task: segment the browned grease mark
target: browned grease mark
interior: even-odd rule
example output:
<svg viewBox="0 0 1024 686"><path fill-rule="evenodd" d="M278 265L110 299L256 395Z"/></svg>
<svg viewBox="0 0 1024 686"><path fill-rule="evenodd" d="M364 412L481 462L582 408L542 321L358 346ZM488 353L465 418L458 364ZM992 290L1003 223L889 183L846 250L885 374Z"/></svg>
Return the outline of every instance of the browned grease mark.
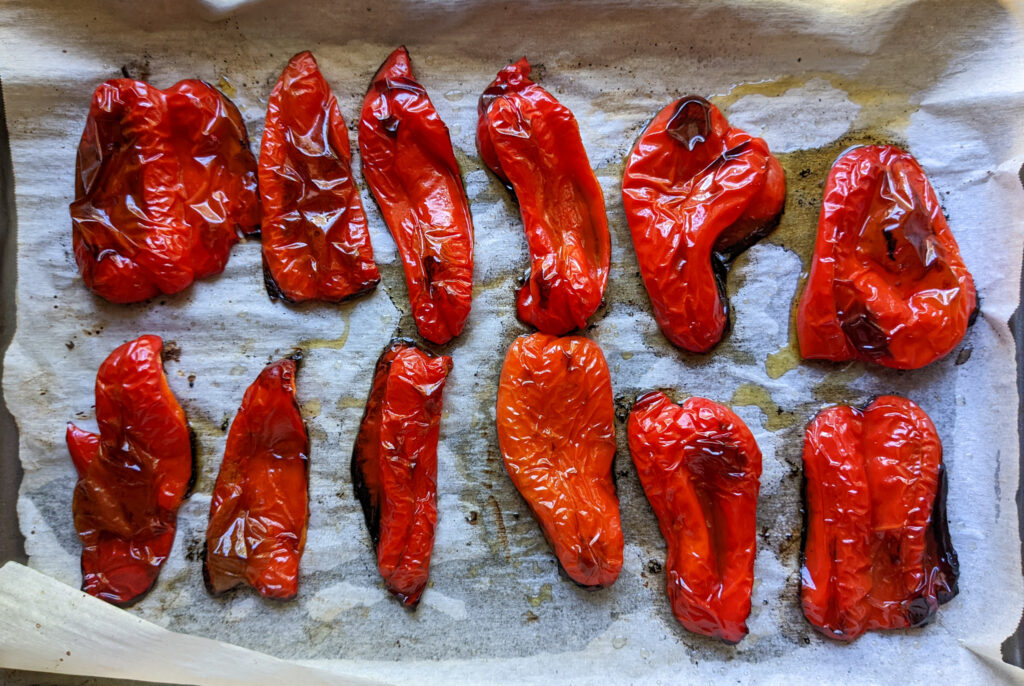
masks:
<svg viewBox="0 0 1024 686"><path fill-rule="evenodd" d="M503 519L503 514L497 499L492 495L488 495L488 501L495 515L497 532L500 544L503 551L506 562L511 562L509 541L507 531Z"/></svg>

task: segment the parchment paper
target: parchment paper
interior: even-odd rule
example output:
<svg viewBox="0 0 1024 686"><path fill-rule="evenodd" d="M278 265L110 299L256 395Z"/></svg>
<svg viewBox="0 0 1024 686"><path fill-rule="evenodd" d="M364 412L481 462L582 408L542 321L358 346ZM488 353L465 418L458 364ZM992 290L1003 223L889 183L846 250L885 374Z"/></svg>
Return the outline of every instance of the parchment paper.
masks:
<svg viewBox="0 0 1024 686"><path fill-rule="evenodd" d="M1017 302L1024 234L1024 199L1017 173L1024 159L1020 122L1024 99L1024 50L1010 15L996 3L868 2L854 5L793 2L659 3L641 9L611 2L259 3L218 21L206 21L187 3L14 2L0 5L0 61L16 181L18 232L17 334L5 360L5 395L19 425L24 480L17 508L32 568L77 588L79 548L69 508L75 477L62 438L67 419L91 426L95 370L114 346L143 333L160 334L174 352L166 364L170 382L199 436L199 480L180 514L176 544L154 591L128 612L174 631L207 637L343 673L408 683L663 683L684 681L841 682L987 683L997 677L999 644L1016 628L1024 602L1014 497L1018 481L1014 347L1007 324ZM197 283L184 293L135 306L114 306L88 294L73 265L67 204L72 199L75 152L94 86L123 73L166 87L182 78L199 77L219 86L239 105L257 150L267 95L289 56L305 48L314 51L352 129L367 83L385 55L402 42L452 134L476 224L475 298L467 331L444 349L456 362L447 388L439 452L440 517L429 588L417 613L406 612L383 591L349 476L349 457L376 358L392 335L416 335L395 247L368 193L362 188L383 283L373 294L348 305L291 307L270 301L263 289L258 242L237 245L224 275ZM617 475L626 543L625 568L612 589L587 593L560 576L551 550L503 470L494 430L494 401L503 351L526 327L515 319L514 288L528 261L520 220L508 193L480 165L473 142L477 97L500 67L524 54L534 62L536 78L574 111L608 203L613 251L606 303L585 333L600 344L610 364L619 413ZM933 417L943 440L950 478L949 523L961 563L960 594L923 630L869 634L846 647L817 636L799 609L800 455L803 428L818 409L839 402L857 404L889 391L913 398ZM813 243L822 184L831 161L850 144L898 142L917 156L938 192L982 298L981 315L957 351L926 369L902 373L856 364L798 363L789 320ZM651 316L620 205L622 160L646 122L663 104L688 93L709 94L732 121L766 138L787 169L787 210L778 231L738 260L728 281L735 323L727 340L708 356L686 355L668 345ZM698 394L733 406L754 432L764 455L751 635L733 648L687 633L672 619L664 592L664 545L626 450L624 418L637 392L665 387L677 398ZM215 601L202 588L200 558L209 502L230 419L262 365L298 346L308 351L297 390L312 437L311 518L298 600L272 604L246 591Z"/></svg>

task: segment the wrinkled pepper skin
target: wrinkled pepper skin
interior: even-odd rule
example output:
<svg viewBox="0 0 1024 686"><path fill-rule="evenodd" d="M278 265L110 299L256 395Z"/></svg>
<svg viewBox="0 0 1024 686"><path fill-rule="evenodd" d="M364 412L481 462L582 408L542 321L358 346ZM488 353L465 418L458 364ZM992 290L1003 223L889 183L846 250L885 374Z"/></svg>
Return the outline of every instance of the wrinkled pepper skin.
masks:
<svg viewBox="0 0 1024 686"><path fill-rule="evenodd" d="M534 515L567 575L581 587L608 587L617 579L623 564L623 542L618 501L612 470L616 450L613 401L609 370L599 345L583 337L558 337L541 333L518 337L509 348L502 370L497 400L497 422L499 443L507 472Z"/></svg>
<svg viewBox="0 0 1024 686"><path fill-rule="evenodd" d="M339 302L373 290L380 281L371 246L366 217L352 171L348 132L335 99L312 54L304 51L291 59L269 97L259 163L259 183L263 215L262 238L265 283L270 295L291 302L318 301Z"/></svg>
<svg viewBox="0 0 1024 686"><path fill-rule="evenodd" d="M637 399L628 419L628 443L640 480L668 546L666 565L666 587L674 616L687 629L734 645L748 633L746 620L750 612L756 544L756 512L761 470L761 453L750 430L732 410L704 398L690 397L679 407L662 392L650 392Z"/></svg>
<svg viewBox="0 0 1024 686"><path fill-rule="evenodd" d="M415 608L427 584L437 516L437 449L445 383L452 366L451 357L430 355L410 341L394 340L385 350L378 361L366 407L357 437L352 460L352 476L355 493L363 508L368 529L377 554L378 569L388 590L408 608Z"/></svg>
<svg viewBox="0 0 1024 686"><path fill-rule="evenodd" d="M221 594L242 584L249 584L262 596L281 600L295 597L298 591L299 563L303 552L309 515L308 501L309 439L295 396L298 355L269 364L247 390L229 432L225 452L211 500L203 574L207 588L213 594Z"/></svg>
<svg viewBox="0 0 1024 686"><path fill-rule="evenodd" d="M867 630L911 628L932 620L939 606L957 595L958 561L949 536L945 507L946 485L941 442L929 417L912 401L896 396L881 396L863 410L841 405L820 412L807 428L804 445L805 532L801 592L804 615L824 636L850 642Z"/></svg>
<svg viewBox="0 0 1024 686"><path fill-rule="evenodd" d="M68 423L66 437L68 448L79 478L73 496L74 523L83 547L81 562L83 577L82 591L123 607L136 601L152 587L174 542L178 507L191 489L194 478L192 435L184 413L167 384L161 357L162 341L158 336L146 335L117 347L99 368L96 380L96 417L100 434L88 432Z"/></svg>
<svg viewBox="0 0 1024 686"><path fill-rule="evenodd" d="M842 361L857 359L899 369L917 369L945 356L961 341L976 314L977 300L973 279L965 266L936 194L915 158L894 146L863 146L844 153L833 166L827 180L810 275L798 309L798 339L803 358Z"/></svg>
<svg viewBox="0 0 1024 686"><path fill-rule="evenodd" d="M573 113L529 78L531 67L525 58L501 70L479 99L477 145L483 162L514 192L519 204L531 258L530 274L517 295L518 315L523 321L548 334L561 335L584 326L602 302L610 264L610 242L603 192L592 170Z"/></svg>
<svg viewBox="0 0 1024 686"><path fill-rule="evenodd" d="M709 351L722 339L730 322L725 283L733 259L776 227L785 202L785 174L779 162L770 152L766 142L728 124L719 109L697 95L676 100L658 113L639 138L627 161L623 179L623 202L642 276L658 323L666 337L676 346L696 354Z"/></svg>
<svg viewBox="0 0 1024 686"><path fill-rule="evenodd" d="M200 80L184 80L164 91L132 79L116 79L101 84L95 91L77 155L75 200L70 204L74 257L87 287L110 302L129 303L184 290L196 279L222 272L239 233L258 233L260 222L256 162L250 150L247 133L237 108L220 92Z"/></svg>
<svg viewBox="0 0 1024 686"><path fill-rule="evenodd" d="M359 140L363 173L401 254L413 315L421 336L434 343L444 344L461 333L471 307L473 268L473 225L468 203L447 127L438 115L425 89L414 77L408 53L403 46L393 52L378 70L365 97L359 127Z"/></svg>

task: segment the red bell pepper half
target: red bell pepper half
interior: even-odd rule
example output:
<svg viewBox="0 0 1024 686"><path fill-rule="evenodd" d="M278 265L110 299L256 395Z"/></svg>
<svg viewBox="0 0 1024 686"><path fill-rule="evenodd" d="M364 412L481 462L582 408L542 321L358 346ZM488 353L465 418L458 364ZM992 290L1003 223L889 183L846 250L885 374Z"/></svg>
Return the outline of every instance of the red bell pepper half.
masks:
<svg viewBox="0 0 1024 686"><path fill-rule="evenodd" d="M310 52L302 52L291 59L270 95L259 163L259 182L263 214L262 240L265 282L270 295L294 302L314 300L338 302L375 289L380 277L373 256L365 214L352 171L348 133L335 98Z"/></svg>
<svg viewBox="0 0 1024 686"><path fill-rule="evenodd" d="M377 554L378 569L387 587L406 607L415 608L427 584L437 516L437 449L445 383L452 366L451 357L430 355L409 341L394 340L385 350L378 361L365 411L357 437L352 460L352 476L355 493L362 506L369 532Z"/></svg>
<svg viewBox="0 0 1024 686"><path fill-rule="evenodd" d="M359 127L359 140L363 173L401 253L412 311L420 334L432 343L443 344L460 334L469 314L472 296L473 260L473 225L468 203L447 127L438 115L425 89L414 77L408 53L403 46L393 52L378 70L365 97Z"/></svg>
<svg viewBox="0 0 1024 686"><path fill-rule="evenodd" d="M237 108L220 92L200 80L184 80L164 91L131 79L116 79L101 84L95 91L76 159L76 193L70 208L75 259L86 285L101 297L116 303L136 302L186 289L195 279L222 272L239 233L258 233L260 221L255 157L251 153L246 129Z"/></svg>
<svg viewBox="0 0 1024 686"><path fill-rule="evenodd" d="M845 406L832 407L818 414L807 428L804 445L805 532L801 595L804 614L814 627L828 637L849 642L871 629L901 629L923 625L933 618L939 606L957 595L958 560L950 539L946 515L946 479L942 463L942 445L933 424L923 410L909 399L883 395L861 410Z"/></svg>
<svg viewBox="0 0 1024 686"><path fill-rule="evenodd" d="M184 413L168 386L162 364L162 339L148 334L117 347L100 366L96 380L96 413L99 435L68 424L66 438L71 458L79 476L72 502L75 526L82 544L83 591L121 607L135 602L151 588L174 543L178 507L191 489L194 478L192 435Z"/></svg>
<svg viewBox="0 0 1024 686"><path fill-rule="evenodd" d="M718 108L696 95L677 100L659 112L641 135L627 161L623 179L623 203L645 286L651 299L655 317L666 337L675 345L691 352L706 353L722 339L728 327L729 317L725 283L730 264L743 251L776 228L785 200L785 175L780 163L770 152L766 143L729 124Z"/></svg>
<svg viewBox="0 0 1024 686"><path fill-rule="evenodd" d="M252 585L264 598L289 599L297 595L299 564L304 546L309 513L308 506L309 440L295 397L295 383L299 356L293 356L268 365L247 390L229 432L225 452L211 500L204 566L204 580L210 593L219 594L243 584Z"/></svg>
<svg viewBox="0 0 1024 686"><path fill-rule="evenodd" d="M674 616L688 630L735 644L749 632L745 622L750 612L756 549L756 515L762 455L748 427L730 409L703 398L691 397L681 406L674 404L663 392L650 392L637 399L628 419L628 443L642 485L668 545L666 564L666 586Z"/></svg>
<svg viewBox="0 0 1024 686"><path fill-rule="evenodd" d="M598 344L579 336L561 338L541 333L518 337L509 348L503 365L497 400L498 439L507 472L535 516L567 575L580 586L598 588L612 585L622 569L624 544L612 467L616 450L613 401L609 369Z"/></svg>
<svg viewBox="0 0 1024 686"><path fill-rule="evenodd" d="M532 69L525 58L501 70L480 98L478 110L477 146L484 163L505 183L511 187L519 203L531 257L530 275L517 294L518 317L546 334L561 335L585 326L602 301L610 264L610 240L602 190L590 166L575 117L571 111L529 78Z"/></svg>
<svg viewBox="0 0 1024 686"><path fill-rule="evenodd" d="M945 356L960 342L976 314L977 300L973 279L965 266L936 194L916 160L908 153L892 146L863 146L844 153L833 166L827 179L812 267L798 310L798 338L803 358L841 361L858 359L900 369L917 369Z"/></svg>

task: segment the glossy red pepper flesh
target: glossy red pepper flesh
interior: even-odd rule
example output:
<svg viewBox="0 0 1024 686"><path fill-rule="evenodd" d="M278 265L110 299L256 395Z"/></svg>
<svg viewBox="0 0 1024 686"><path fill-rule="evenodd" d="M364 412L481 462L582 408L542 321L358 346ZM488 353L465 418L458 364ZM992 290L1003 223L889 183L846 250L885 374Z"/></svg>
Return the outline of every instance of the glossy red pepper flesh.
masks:
<svg viewBox="0 0 1024 686"><path fill-rule="evenodd" d="M801 593L804 615L823 635L847 642L867 630L908 628L923 625L933 618L939 606L957 595L958 560L949 536L945 505L946 486L941 442L929 417L913 402L897 396L881 396L862 410L842 405L819 412L807 428L804 445L805 530Z"/></svg>
<svg viewBox="0 0 1024 686"><path fill-rule="evenodd" d="M387 587L406 607L415 608L427 584L437 516L437 449L445 383L452 366L451 357L430 355L409 341L394 340L385 350L378 361L365 411L357 437L352 460L352 476L355 493L363 508L368 529L377 554L378 569Z"/></svg>
<svg viewBox="0 0 1024 686"><path fill-rule="evenodd" d="M225 452L211 500L203 573L207 589L214 594L223 593L242 584L250 585L266 598L291 599L298 593L299 565L304 548L309 512L308 501L309 439L295 396L298 355L268 365L245 392L242 403L229 431Z"/></svg>
<svg viewBox="0 0 1024 686"><path fill-rule="evenodd" d="M529 506L568 577L584 587L608 587L616 580L622 568L624 542L612 469L616 450L613 401L609 369L598 345L584 337L559 337L540 333L518 337L509 348L503 365L497 399L497 422L499 443L508 475Z"/></svg>
<svg viewBox="0 0 1024 686"><path fill-rule="evenodd" d="M378 70L365 97L359 127L359 141L363 172L401 254L413 315L421 337L442 345L461 333L470 311L473 273L473 225L468 203L447 127L438 115L425 89L414 77L408 53L403 46L393 52Z"/></svg>
<svg viewBox="0 0 1024 686"><path fill-rule="evenodd" d="M584 326L602 302L610 264L610 240L602 190L592 170L573 113L530 79L531 66L524 58L502 70L480 97L476 145L484 162L505 183L511 187L519 204L531 258L530 275L517 294L518 317L545 333L560 335Z"/></svg>
<svg viewBox="0 0 1024 686"><path fill-rule="evenodd" d="M66 440L78 477L73 497L74 524L82 544L83 591L119 606L132 604L151 588L174 543L178 507L191 489L194 477L192 436L184 413L167 384L162 365L162 340L148 334L115 349L101 365L96 377L96 413L99 435L68 424Z"/></svg>
<svg viewBox="0 0 1024 686"><path fill-rule="evenodd" d="M627 161L623 179L623 203L645 286L651 299L655 317L666 337L676 346L692 352L707 352L721 340L730 324L725 283L730 264L743 251L776 228L785 200L785 175L780 163L770 152L765 141L728 124L719 109L696 95L676 100L658 113L639 138Z"/></svg>
<svg viewBox="0 0 1024 686"><path fill-rule="evenodd" d="M810 275L798 309L798 335L802 357L840 361L858 359L900 369L917 369L945 356L961 341L976 314L977 298L972 277L965 266L936 194L915 158L894 146L863 146L844 153L833 166L827 180Z"/></svg>
<svg viewBox="0 0 1024 686"><path fill-rule="evenodd" d="M756 515L762 455L748 427L729 409L704 398L690 397L679 407L662 392L650 392L637 399L628 419L628 443L638 475L668 545L666 564L666 587L674 616L688 630L735 644L749 632L745 622L750 612L756 544Z"/></svg>
<svg viewBox="0 0 1024 686"><path fill-rule="evenodd" d="M237 108L220 92L200 80L184 80L165 90L131 79L116 79L101 84L95 91L77 155L75 199L71 206L73 246L77 265L87 286L105 299L122 304L185 290L193 280L221 272L240 233L259 232L256 162L250 150L246 129Z"/></svg>
<svg viewBox="0 0 1024 686"><path fill-rule="evenodd" d="M259 163L259 182L263 215L262 239L265 282L270 295L294 302L314 300L338 302L372 290L380 280L371 245L365 213L352 172L348 133L338 105L312 54L305 52L293 56L270 95Z"/></svg>

